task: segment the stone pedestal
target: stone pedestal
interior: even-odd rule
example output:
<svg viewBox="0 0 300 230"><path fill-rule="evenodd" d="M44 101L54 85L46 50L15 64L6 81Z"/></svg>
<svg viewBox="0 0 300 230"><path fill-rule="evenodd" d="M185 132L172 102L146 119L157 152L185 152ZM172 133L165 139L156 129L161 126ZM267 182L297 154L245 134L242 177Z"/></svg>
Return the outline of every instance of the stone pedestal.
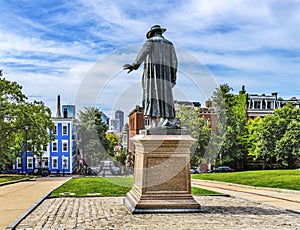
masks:
<svg viewBox="0 0 300 230"><path fill-rule="evenodd" d="M190 165L190 147L196 141L191 136L187 135L136 135L132 140L136 147L134 171L134 184L130 192L128 192L124 202L125 206L133 213L157 213L164 212L168 213L177 212L201 212L201 207L194 199L191 194Z"/></svg>

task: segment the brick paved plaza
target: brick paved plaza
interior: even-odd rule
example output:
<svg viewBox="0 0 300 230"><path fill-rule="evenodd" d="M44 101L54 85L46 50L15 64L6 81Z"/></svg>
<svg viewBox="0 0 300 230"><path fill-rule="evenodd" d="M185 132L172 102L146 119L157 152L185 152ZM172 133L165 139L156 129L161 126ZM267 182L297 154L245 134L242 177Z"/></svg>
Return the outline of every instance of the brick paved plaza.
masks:
<svg viewBox="0 0 300 230"><path fill-rule="evenodd" d="M259 203L237 198L218 196L195 196L195 198L202 206L204 213L176 214L140 214L132 215L124 206L122 197L113 197L67 198L57 198L47 199L18 225L16 229L115 229L149 229L153 230L158 229L236 229L264 229L280 230L285 229L300 229L300 215L278 208Z"/></svg>

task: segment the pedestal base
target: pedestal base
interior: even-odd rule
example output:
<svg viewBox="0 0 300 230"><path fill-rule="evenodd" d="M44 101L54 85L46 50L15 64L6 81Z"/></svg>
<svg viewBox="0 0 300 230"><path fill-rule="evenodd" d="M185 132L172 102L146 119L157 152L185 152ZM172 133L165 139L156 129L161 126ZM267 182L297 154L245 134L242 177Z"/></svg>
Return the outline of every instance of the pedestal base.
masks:
<svg viewBox="0 0 300 230"><path fill-rule="evenodd" d="M196 202L191 194L190 167L190 147L196 141L188 135L137 135L132 139L136 147L135 162L134 183L133 187L124 200L125 206L133 213L156 213L201 212L201 206Z"/></svg>
<svg viewBox="0 0 300 230"><path fill-rule="evenodd" d="M128 208L130 212L134 214L149 213L189 213L202 212L201 207L194 199L191 195L175 196L170 196L170 194L164 194L166 195L161 194L157 196L147 196L139 194L133 189L127 194L127 196L124 200L124 205Z"/></svg>

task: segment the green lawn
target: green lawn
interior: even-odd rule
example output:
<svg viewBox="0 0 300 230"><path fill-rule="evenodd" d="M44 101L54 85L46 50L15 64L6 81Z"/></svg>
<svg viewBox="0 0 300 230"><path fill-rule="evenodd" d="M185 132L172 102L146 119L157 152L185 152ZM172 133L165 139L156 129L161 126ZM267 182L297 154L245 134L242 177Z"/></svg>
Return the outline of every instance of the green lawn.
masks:
<svg viewBox="0 0 300 230"><path fill-rule="evenodd" d="M195 195L213 195L220 194L220 193L204 189L196 187L192 187L192 194Z"/></svg>
<svg viewBox="0 0 300 230"><path fill-rule="evenodd" d="M0 184L3 183L13 181L20 180L25 178L27 177L23 175L19 175L15 174L17 175L7 174L0 174Z"/></svg>
<svg viewBox="0 0 300 230"><path fill-rule="evenodd" d="M81 178L74 178L70 180L65 183L60 187L52 192L50 196L52 197L69 195L76 196L89 196L93 195L98 196L125 196L126 194L131 188L133 184L133 177L108 177L104 178L100 177L83 177ZM198 188L192 188L193 195L213 194L217 194L217 193L210 191Z"/></svg>
<svg viewBox="0 0 300 230"><path fill-rule="evenodd" d="M251 186L264 187L278 188L294 190L300 190L300 170L262 170L260 171L246 171L242 172L220 173L213 173L193 174L192 177L194 179L213 180L233 183L247 185Z"/></svg>

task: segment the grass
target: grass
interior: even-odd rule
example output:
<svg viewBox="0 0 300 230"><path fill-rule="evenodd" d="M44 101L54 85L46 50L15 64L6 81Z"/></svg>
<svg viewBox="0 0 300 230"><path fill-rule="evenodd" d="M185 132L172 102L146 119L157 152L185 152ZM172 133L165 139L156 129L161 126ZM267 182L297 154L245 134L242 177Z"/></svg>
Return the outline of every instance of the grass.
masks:
<svg viewBox="0 0 300 230"><path fill-rule="evenodd" d="M192 187L192 194L195 195L213 195L220 194L220 193L204 189L196 187Z"/></svg>
<svg viewBox="0 0 300 230"><path fill-rule="evenodd" d="M132 181L133 181L132 177L116 177L112 178L106 177L107 178L97 177L83 177L81 178L74 178L68 181L58 188L52 192L50 196L61 196L63 192L66 194L73 193L77 196L89 196L89 194L96 194L99 196L123 196L131 189Z"/></svg>
<svg viewBox="0 0 300 230"><path fill-rule="evenodd" d="M279 188L284 189L296 190L300 190L300 170L262 170L258 171L246 171L242 172L222 173L215 173L193 174L192 177L194 179L198 179L220 181L227 182L252 186L261 187Z"/></svg>
<svg viewBox="0 0 300 230"><path fill-rule="evenodd" d="M13 181L20 180L26 178L26 176L25 175L11 174L0 174L0 184Z"/></svg>
<svg viewBox="0 0 300 230"><path fill-rule="evenodd" d="M80 178L74 178L68 181L58 188L51 193L50 197L64 196L68 196L70 195L79 197L90 196L100 196L104 197L105 196L109 197L116 196L125 196L127 192L129 192L133 184L133 177L108 177L104 178L100 177L84 177ZM192 190L193 195L214 194L218 193L198 188L193 187Z"/></svg>

